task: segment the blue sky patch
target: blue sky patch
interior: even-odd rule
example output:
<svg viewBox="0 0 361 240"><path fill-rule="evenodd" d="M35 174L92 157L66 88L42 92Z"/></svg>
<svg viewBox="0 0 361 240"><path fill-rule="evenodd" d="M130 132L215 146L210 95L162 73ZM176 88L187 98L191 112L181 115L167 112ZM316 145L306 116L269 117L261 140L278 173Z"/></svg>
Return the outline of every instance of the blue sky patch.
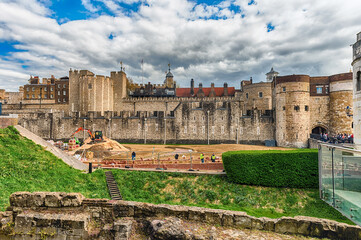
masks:
<svg viewBox="0 0 361 240"><path fill-rule="evenodd" d="M0 55L3 56L9 56L14 52L23 52L26 50L23 50L17 49L13 46L20 43L18 42L11 42L4 41L0 42Z"/></svg>
<svg viewBox="0 0 361 240"><path fill-rule="evenodd" d="M270 32L274 30L275 28L274 24L273 26L271 22L270 21L267 25L267 32Z"/></svg>

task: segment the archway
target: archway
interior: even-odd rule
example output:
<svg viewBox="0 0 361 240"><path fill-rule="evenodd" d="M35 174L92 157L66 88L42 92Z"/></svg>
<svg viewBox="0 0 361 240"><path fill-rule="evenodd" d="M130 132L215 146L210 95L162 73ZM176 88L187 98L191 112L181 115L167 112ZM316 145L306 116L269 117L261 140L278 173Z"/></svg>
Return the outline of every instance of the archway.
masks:
<svg viewBox="0 0 361 240"><path fill-rule="evenodd" d="M317 126L312 129L312 134L314 134L327 133L327 129L321 126Z"/></svg>

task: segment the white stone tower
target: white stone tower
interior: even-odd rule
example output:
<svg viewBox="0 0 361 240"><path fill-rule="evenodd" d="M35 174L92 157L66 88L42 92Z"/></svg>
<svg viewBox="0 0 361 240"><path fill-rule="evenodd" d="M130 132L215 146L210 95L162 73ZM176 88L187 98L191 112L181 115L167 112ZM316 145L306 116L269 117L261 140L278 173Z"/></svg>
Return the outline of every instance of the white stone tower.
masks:
<svg viewBox="0 0 361 240"><path fill-rule="evenodd" d="M354 143L357 144L361 144L361 32L357 34L357 39L356 43L353 44L353 60L352 64L353 70L353 104L354 108L353 112L354 130Z"/></svg>

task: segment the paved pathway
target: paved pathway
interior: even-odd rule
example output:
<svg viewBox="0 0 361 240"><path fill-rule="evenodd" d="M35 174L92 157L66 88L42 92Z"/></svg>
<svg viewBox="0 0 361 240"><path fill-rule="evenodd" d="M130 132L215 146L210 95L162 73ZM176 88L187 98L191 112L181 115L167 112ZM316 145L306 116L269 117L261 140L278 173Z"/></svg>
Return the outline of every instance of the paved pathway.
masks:
<svg viewBox="0 0 361 240"><path fill-rule="evenodd" d="M61 159L67 164L75 169L84 170L88 171L88 165L85 164L71 156L65 153L60 149L54 146L50 143L38 136L26 129L16 124L15 128L19 131L21 135L29 139L42 146L48 151L52 153L57 157Z"/></svg>

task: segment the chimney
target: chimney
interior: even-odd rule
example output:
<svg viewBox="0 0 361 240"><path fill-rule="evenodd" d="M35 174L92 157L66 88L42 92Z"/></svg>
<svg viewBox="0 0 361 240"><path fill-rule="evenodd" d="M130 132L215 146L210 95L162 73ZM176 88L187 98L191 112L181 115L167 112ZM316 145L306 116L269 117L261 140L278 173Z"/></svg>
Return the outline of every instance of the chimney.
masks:
<svg viewBox="0 0 361 240"><path fill-rule="evenodd" d="M252 77L250 77L250 78L250 82L252 85L253 81Z"/></svg>
<svg viewBox="0 0 361 240"><path fill-rule="evenodd" d="M191 84L190 95L193 96L194 94L194 81L195 80L191 79Z"/></svg>
<svg viewBox="0 0 361 240"><path fill-rule="evenodd" d="M224 94L222 95L227 96L228 96L228 84L226 83L224 83Z"/></svg>
<svg viewBox="0 0 361 240"><path fill-rule="evenodd" d="M203 91L202 84L203 83L199 83L199 89L197 93L197 97L204 97L205 95Z"/></svg>
<svg viewBox="0 0 361 240"><path fill-rule="evenodd" d="M216 95L214 87L214 83L211 83L211 89L208 97L216 97Z"/></svg>

